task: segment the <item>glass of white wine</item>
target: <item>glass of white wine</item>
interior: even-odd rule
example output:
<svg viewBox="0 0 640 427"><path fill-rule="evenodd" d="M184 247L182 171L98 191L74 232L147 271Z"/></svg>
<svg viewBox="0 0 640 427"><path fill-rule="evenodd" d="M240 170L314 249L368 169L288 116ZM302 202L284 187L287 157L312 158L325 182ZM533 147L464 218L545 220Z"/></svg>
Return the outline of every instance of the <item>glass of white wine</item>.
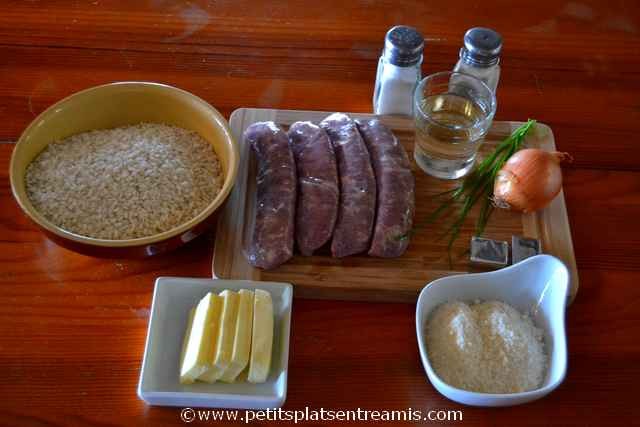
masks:
<svg viewBox="0 0 640 427"><path fill-rule="evenodd" d="M440 72L429 76L422 80L417 87L414 96L414 112L416 132L414 154L417 163L424 171L433 176L444 179L456 179L464 176L473 168L479 147L490 127L496 110L496 99L494 94L485 83L473 76L467 74L454 72Z"/></svg>

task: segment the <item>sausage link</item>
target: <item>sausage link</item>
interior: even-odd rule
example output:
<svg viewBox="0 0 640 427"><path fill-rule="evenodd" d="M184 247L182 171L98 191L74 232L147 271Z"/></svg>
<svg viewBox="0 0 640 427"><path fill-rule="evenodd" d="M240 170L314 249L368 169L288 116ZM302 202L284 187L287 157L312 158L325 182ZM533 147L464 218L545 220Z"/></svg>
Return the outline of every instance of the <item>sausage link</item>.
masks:
<svg viewBox="0 0 640 427"><path fill-rule="evenodd" d="M409 243L408 233L412 227L415 208L415 180L411 170L409 160L405 150L391 131L377 119L356 121L370 154L374 172L376 177L378 198L377 203L375 225L369 255L380 257L398 257L404 253Z"/></svg>
<svg viewBox="0 0 640 427"><path fill-rule="evenodd" d="M293 254L295 205L296 201L296 175L294 159L291 151L287 134L273 122L257 122L248 127L244 134L245 141L250 143L258 161L255 218L252 240L247 255L249 263L256 267L267 269L272 269L289 260Z"/></svg>
<svg viewBox="0 0 640 427"><path fill-rule="evenodd" d="M303 255L311 255L331 238L338 213L339 193L336 161L333 147L325 131L318 126L310 122L295 122L289 129L288 135L297 168L298 192L296 215L296 240L298 248Z"/></svg>
<svg viewBox="0 0 640 427"><path fill-rule="evenodd" d="M320 125L328 134L334 148L338 167L340 187L340 202L337 221L332 240L331 249L334 257L342 257L362 252L368 249L374 222L376 195L376 187L374 175L367 149L353 120L344 113L334 113L323 120Z"/></svg>

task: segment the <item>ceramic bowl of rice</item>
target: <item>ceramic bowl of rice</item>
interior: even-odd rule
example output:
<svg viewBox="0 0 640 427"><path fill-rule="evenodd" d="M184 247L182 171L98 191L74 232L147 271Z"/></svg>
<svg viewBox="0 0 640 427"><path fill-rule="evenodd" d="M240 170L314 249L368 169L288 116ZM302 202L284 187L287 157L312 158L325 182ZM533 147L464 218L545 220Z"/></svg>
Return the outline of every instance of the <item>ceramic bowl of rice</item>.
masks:
<svg viewBox="0 0 640 427"><path fill-rule="evenodd" d="M228 196L235 182L239 159L238 148L225 119L215 108L191 93L167 85L145 82L121 82L94 87L69 96L44 111L27 127L16 144L11 160L10 173L12 192L23 212L53 240L63 246L85 254L112 257L149 256L173 249L193 239L209 228L216 220L216 212Z"/></svg>

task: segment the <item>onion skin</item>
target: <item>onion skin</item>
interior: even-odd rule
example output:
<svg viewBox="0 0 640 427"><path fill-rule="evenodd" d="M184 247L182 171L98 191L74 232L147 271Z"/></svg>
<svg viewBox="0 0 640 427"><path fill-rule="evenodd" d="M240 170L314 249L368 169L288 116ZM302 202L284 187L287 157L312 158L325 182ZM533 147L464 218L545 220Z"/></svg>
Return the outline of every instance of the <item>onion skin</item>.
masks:
<svg viewBox="0 0 640 427"><path fill-rule="evenodd" d="M550 152L538 149L524 149L515 153L503 166L497 175L494 184L494 204L498 207L526 213L537 211L545 207L555 198L562 188L562 177L560 162L566 159L572 160L570 155L566 153Z"/></svg>

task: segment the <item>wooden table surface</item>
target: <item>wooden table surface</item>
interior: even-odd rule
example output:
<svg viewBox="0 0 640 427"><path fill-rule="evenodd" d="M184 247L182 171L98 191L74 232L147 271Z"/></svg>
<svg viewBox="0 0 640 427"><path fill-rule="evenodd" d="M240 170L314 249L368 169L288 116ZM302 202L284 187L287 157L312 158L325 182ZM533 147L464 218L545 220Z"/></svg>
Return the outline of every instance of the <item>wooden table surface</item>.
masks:
<svg viewBox="0 0 640 427"><path fill-rule="evenodd" d="M204 98L227 115L239 106L369 112L376 65L386 29L399 23L417 26L427 38L423 74L453 68L465 29L478 25L495 27L505 38L497 120L523 120L531 116L552 126L558 148L573 155L576 161L565 169L565 190L581 283L577 299L568 311L569 371L563 386L542 401L508 409L479 409L459 406L441 397L428 382L419 360L414 329L414 305L298 300L294 303L287 409L406 409L463 409L463 425L626 425L638 422L637 385L640 380L640 142L636 128L640 122L640 6L634 1L428 1L289 2L189 1L154 0L143 2L92 0L86 1L6 1L0 12L0 140L13 141L39 112L63 97L86 87L118 80L151 80L176 85ZM214 236L213 232L171 254L143 260L109 260L86 257L64 250L46 239L22 214L9 191L8 166L13 144L0 143L0 426L100 425L182 425L177 409L148 407L135 396L154 281L160 275L209 277Z"/></svg>

